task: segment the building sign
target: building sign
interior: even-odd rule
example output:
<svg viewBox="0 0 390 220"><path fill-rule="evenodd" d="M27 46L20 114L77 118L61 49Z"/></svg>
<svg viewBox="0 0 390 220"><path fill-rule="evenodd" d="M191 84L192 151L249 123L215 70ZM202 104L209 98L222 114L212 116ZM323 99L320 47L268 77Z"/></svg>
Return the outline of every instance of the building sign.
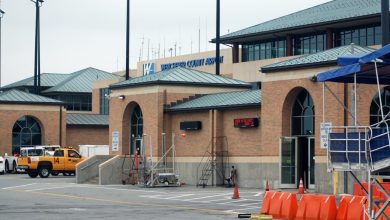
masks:
<svg viewBox="0 0 390 220"><path fill-rule="evenodd" d="M145 63L147 64L143 64L143 75L145 75L154 74L155 72L155 64L153 63Z"/></svg>
<svg viewBox="0 0 390 220"><path fill-rule="evenodd" d="M258 127L259 125L259 119L257 118L241 118L239 119L234 119L234 127L237 128L251 128Z"/></svg>
<svg viewBox="0 0 390 220"><path fill-rule="evenodd" d="M113 131L112 134L112 151L118 151L119 149L119 132L117 131Z"/></svg>
<svg viewBox="0 0 390 220"><path fill-rule="evenodd" d="M331 131L331 129L332 123L328 122L322 122L320 125L320 148L323 149L327 149L328 147L328 136Z"/></svg>
<svg viewBox="0 0 390 220"><path fill-rule="evenodd" d="M161 64L161 71L167 70L179 67L190 68L194 68L204 66L214 65L216 62L216 57L207 57L209 58L204 58L191 60L185 61L181 61L173 63ZM224 56L220 56L220 63L223 63Z"/></svg>

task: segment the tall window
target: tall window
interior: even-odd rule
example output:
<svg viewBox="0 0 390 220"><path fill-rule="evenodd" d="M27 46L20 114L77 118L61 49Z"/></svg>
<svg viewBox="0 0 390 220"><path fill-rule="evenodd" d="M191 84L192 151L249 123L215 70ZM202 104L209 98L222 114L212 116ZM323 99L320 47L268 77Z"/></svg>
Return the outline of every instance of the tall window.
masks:
<svg viewBox="0 0 390 220"><path fill-rule="evenodd" d="M282 57L286 56L286 40L282 39L279 39L275 40L260 42L254 42L242 45L242 62L268 59Z"/></svg>
<svg viewBox="0 0 390 220"><path fill-rule="evenodd" d="M101 89L100 90L100 114L104 115L108 115L109 113L109 96L110 90L107 88L103 88Z"/></svg>
<svg viewBox="0 0 390 220"><path fill-rule="evenodd" d="M326 36L325 34L312 34L314 35L295 36L293 39L293 55L297 55L312 54L325 50Z"/></svg>
<svg viewBox="0 0 390 220"><path fill-rule="evenodd" d="M135 154L135 150L140 147L140 143L139 140L142 139L143 133L143 117L142 112L139 105L135 106L131 115L131 125L130 123L131 130L130 135L131 133L131 147L130 154Z"/></svg>
<svg viewBox="0 0 390 220"><path fill-rule="evenodd" d="M370 110L370 125L375 124L381 121L382 119L380 105L379 99L379 95L377 94L373 99L371 103ZM385 117L390 111L390 87L385 87L381 92L381 99L383 107L383 113Z"/></svg>
<svg viewBox="0 0 390 220"><path fill-rule="evenodd" d="M305 90L302 90L298 95L294 103L292 111L292 135L314 135L314 119L315 115L314 106L312 99L309 93Z"/></svg>
<svg viewBox="0 0 390 220"><path fill-rule="evenodd" d="M381 26L379 25L374 25L372 26L366 26L356 27L335 31L334 36L334 45L335 47L348 45L352 43L362 46L368 46L377 45L381 44L381 39L382 33Z"/></svg>
<svg viewBox="0 0 390 220"><path fill-rule="evenodd" d="M65 106L68 111L92 111L92 95L88 94L83 95L79 94L81 95L59 95L49 96L52 98L63 101L66 105L67 106Z"/></svg>
<svg viewBox="0 0 390 220"><path fill-rule="evenodd" d="M12 152L13 154L18 153L19 155L20 151L20 147L30 147L43 144L42 143L42 141L41 128L38 122L33 118L29 116L23 116L17 120L13 127L12 134Z"/></svg>

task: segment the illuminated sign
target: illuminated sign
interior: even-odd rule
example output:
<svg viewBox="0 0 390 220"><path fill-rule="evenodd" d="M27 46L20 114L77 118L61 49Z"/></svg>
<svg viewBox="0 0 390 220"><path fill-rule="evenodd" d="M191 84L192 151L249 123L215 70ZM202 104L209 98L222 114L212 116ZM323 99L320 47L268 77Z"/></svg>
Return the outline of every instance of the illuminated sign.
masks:
<svg viewBox="0 0 390 220"><path fill-rule="evenodd" d="M207 57L209 58L204 58L191 60L185 61L174 62L174 63L161 64L161 71L167 70L179 67L189 68L193 68L203 66L214 65L216 62L216 57ZM224 58L222 55L219 60L221 64L222 63Z"/></svg>
<svg viewBox="0 0 390 220"><path fill-rule="evenodd" d="M242 118L240 119L234 119L234 127L237 128L251 128L258 127L259 125L259 119L257 118Z"/></svg>
<svg viewBox="0 0 390 220"><path fill-rule="evenodd" d="M155 64L153 63L145 63L147 64L143 64L143 75L145 75L154 74L155 72Z"/></svg>

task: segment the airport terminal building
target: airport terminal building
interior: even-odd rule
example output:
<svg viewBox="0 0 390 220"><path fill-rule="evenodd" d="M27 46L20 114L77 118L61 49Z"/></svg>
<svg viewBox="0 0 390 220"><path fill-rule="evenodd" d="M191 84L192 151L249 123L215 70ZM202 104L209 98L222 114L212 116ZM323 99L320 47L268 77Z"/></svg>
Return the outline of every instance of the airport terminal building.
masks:
<svg viewBox="0 0 390 220"><path fill-rule="evenodd" d="M243 187L263 187L265 179L269 181L272 188L296 188L301 177L305 180L305 187L321 192L331 192L333 180L327 169L326 149L322 148L320 142L320 122L348 125L352 123L352 119L342 105L351 106L352 87L344 84L326 83L328 90L324 92L324 84L312 80L317 74L337 67L337 57L347 55L372 52L381 45L380 0L335 0L222 36L221 42L232 47L221 51L221 76L214 75L216 55L213 51L139 62L137 68L128 81L119 76L91 68L57 77L51 74L42 74L42 86L46 77L54 77L39 96L29 93L27 82L23 80L2 88L4 92L0 96L0 113L9 116L1 125L0 151L12 152L21 146L40 144L78 145L83 144L108 144L112 155L135 154L137 148L140 154L157 161L168 147L175 144L176 154L176 165L182 181L194 185L199 183L200 164L207 158L211 158L215 168L207 184L221 184L229 171L229 167L233 165L237 168L238 184ZM359 85L356 110L362 125L373 124L379 117L378 100L381 96L384 104L390 103L390 88L384 87L380 97L373 86ZM86 74L77 80L71 80L78 74Z"/></svg>

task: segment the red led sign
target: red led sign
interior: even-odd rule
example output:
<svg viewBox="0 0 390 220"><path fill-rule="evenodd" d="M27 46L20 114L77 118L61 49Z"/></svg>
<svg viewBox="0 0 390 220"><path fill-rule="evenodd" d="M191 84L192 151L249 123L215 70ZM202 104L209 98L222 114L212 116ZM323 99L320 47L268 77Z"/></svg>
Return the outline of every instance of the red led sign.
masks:
<svg viewBox="0 0 390 220"><path fill-rule="evenodd" d="M249 128L258 127L259 125L259 119L257 118L243 118L241 119L234 119L234 127L237 128Z"/></svg>

